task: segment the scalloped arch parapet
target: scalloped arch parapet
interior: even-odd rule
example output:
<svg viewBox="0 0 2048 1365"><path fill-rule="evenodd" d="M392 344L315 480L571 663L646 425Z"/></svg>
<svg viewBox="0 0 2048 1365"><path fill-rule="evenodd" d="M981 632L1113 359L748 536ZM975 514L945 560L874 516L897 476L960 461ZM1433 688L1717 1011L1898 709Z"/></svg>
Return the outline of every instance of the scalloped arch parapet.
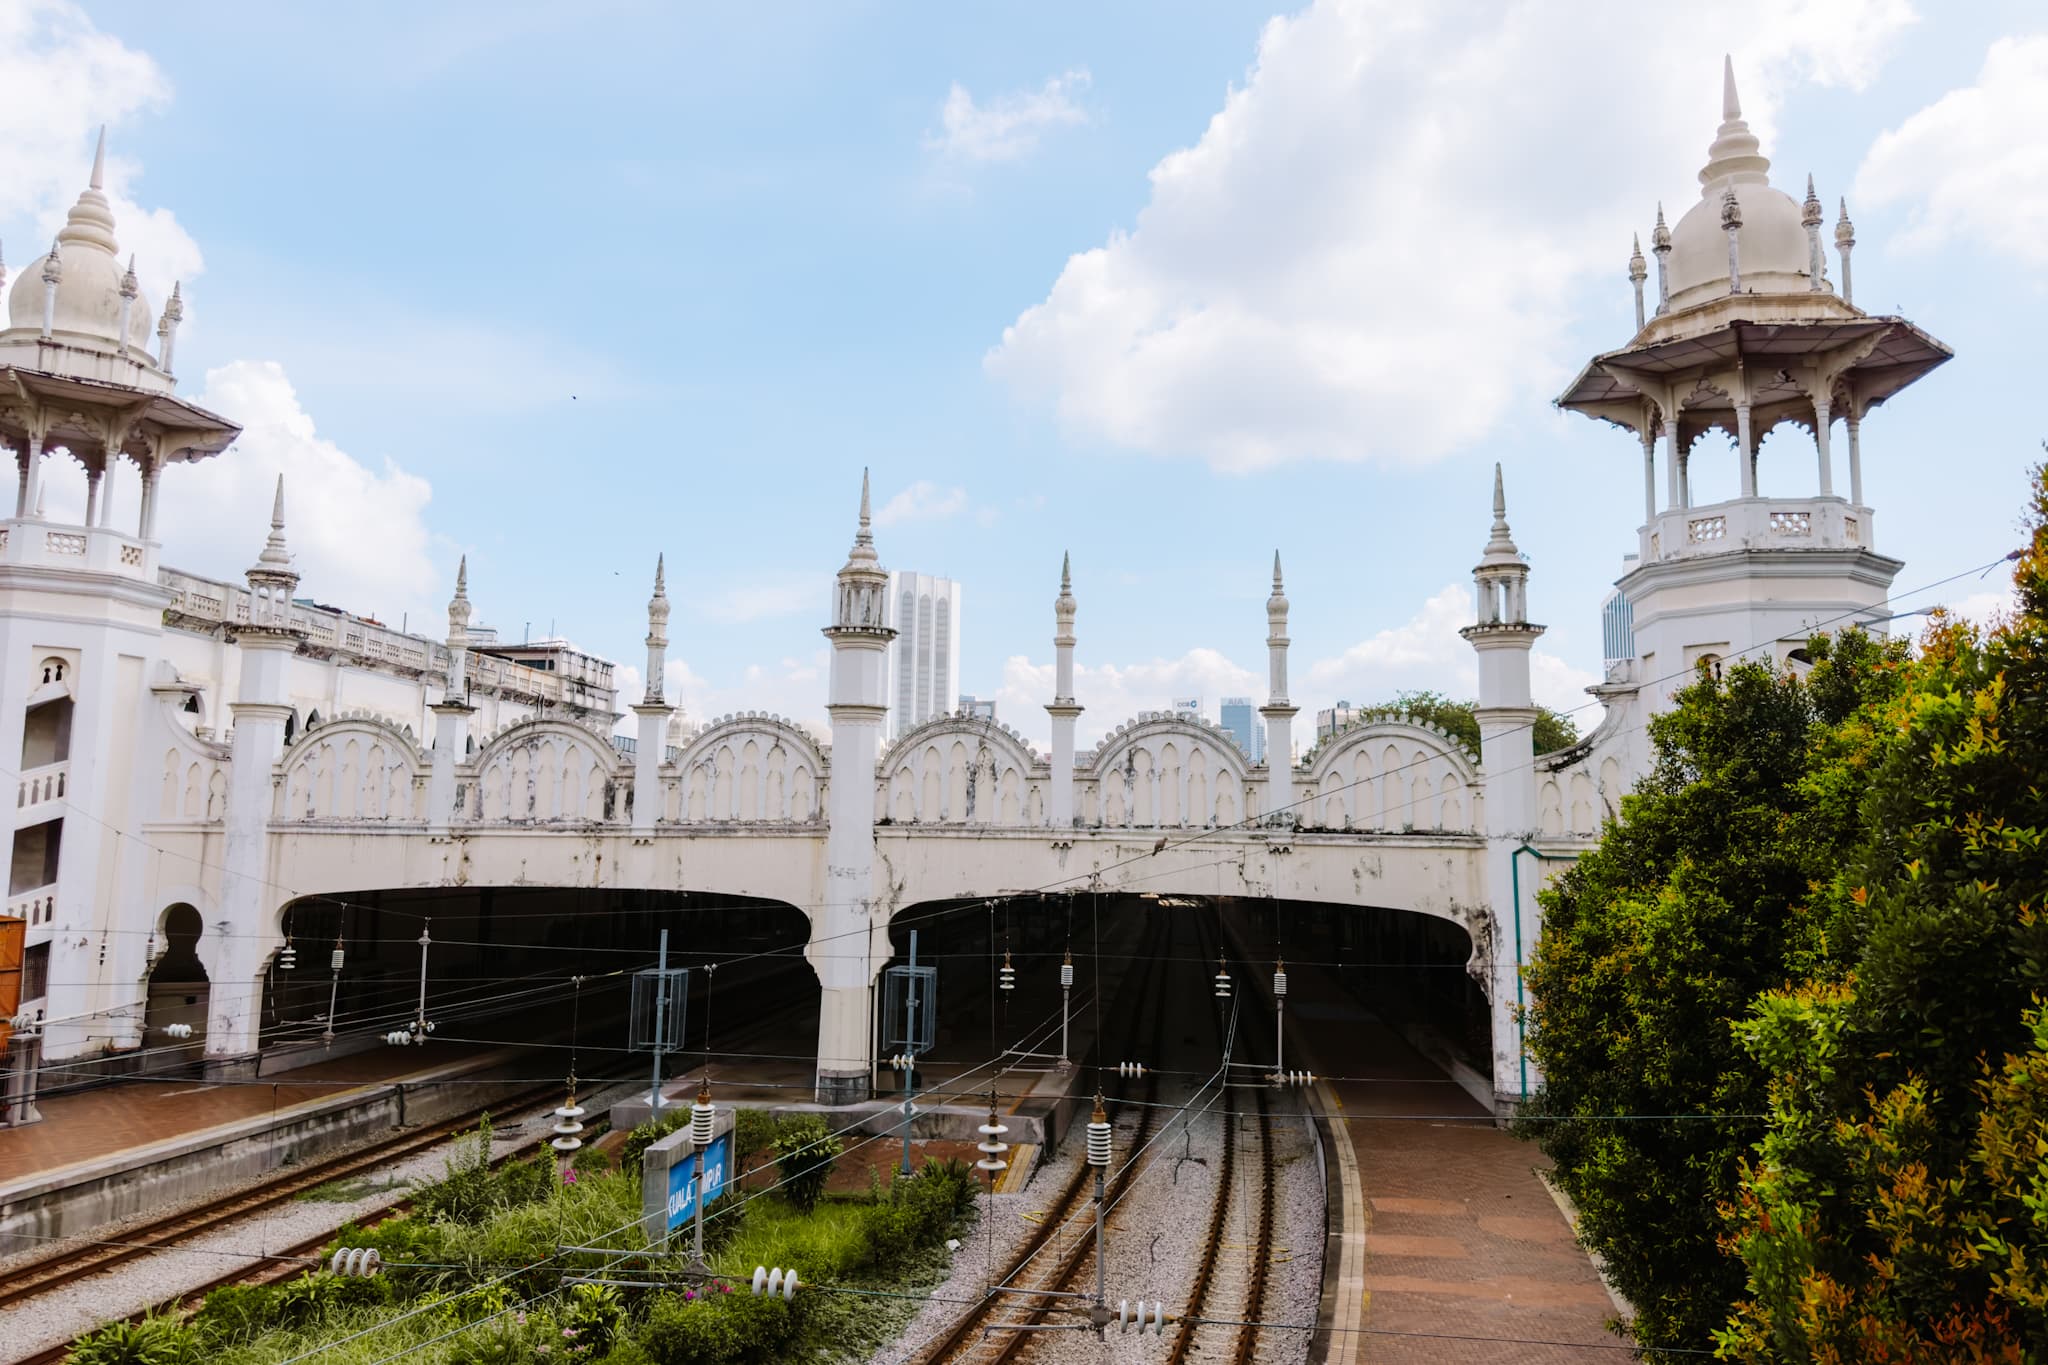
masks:
<svg viewBox="0 0 2048 1365"><path fill-rule="evenodd" d="M809 730L794 720L775 713L748 711L724 715L704 724L685 736L679 746L674 766L679 772L700 761L704 753L714 751L718 743L728 737L745 734L770 734L804 752L822 769L825 764L825 751Z"/></svg>
<svg viewBox="0 0 2048 1365"><path fill-rule="evenodd" d="M997 747L1008 750L1011 759L1027 770L1045 768L1050 759L1040 753L1014 729L1001 723L953 713L922 722L903 733L882 752L877 763L878 775L885 776L900 763L903 756L915 752L918 747L942 736L971 737L980 741L994 741Z"/></svg>
<svg viewBox="0 0 2048 1365"><path fill-rule="evenodd" d="M1249 777L1253 766L1229 731L1206 719L1168 711L1139 712L1136 717L1113 728L1090 754L1090 767L1100 773L1114 770L1117 761L1131 745L1142 739L1174 735L1201 742L1204 748L1218 752L1237 778L1242 781Z"/></svg>
<svg viewBox="0 0 2048 1365"><path fill-rule="evenodd" d="M1464 745L1440 727L1399 712L1382 712L1360 719L1320 745L1304 767L1300 805L1303 825L1325 830L1464 831L1482 828L1484 790L1477 765Z"/></svg>
<svg viewBox="0 0 2048 1365"><path fill-rule="evenodd" d="M580 745L595 745L599 762L615 775L623 762L612 743L609 730L600 730L577 719L526 717L502 726L481 742L465 766L480 773L500 751L530 740L551 737L558 737Z"/></svg>
<svg viewBox="0 0 2048 1365"><path fill-rule="evenodd" d="M823 821L829 753L801 723L776 713L749 711L718 716L683 739L674 762L663 770L661 823L676 825L784 824L817 825Z"/></svg>
<svg viewBox="0 0 2048 1365"><path fill-rule="evenodd" d="M431 752L420 745L410 726L393 718L367 710L351 710L309 722L286 749L279 765L280 771L288 770L296 763L305 761L303 756L311 751L310 741L316 736L329 738L351 730L372 734L389 741L408 754L415 768L431 764Z"/></svg>

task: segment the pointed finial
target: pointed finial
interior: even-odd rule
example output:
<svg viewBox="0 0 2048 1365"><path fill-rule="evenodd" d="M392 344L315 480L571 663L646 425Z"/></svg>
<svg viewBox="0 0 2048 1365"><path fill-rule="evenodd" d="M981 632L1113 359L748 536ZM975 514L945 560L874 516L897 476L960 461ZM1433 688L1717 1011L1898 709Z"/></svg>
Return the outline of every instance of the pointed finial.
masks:
<svg viewBox="0 0 2048 1365"><path fill-rule="evenodd" d="M1283 586L1282 579L1282 570L1280 552L1276 549L1274 557L1273 572L1273 588L1276 593L1280 592Z"/></svg>
<svg viewBox="0 0 2048 1365"><path fill-rule="evenodd" d="M1653 250L1662 255L1672 250L1672 236L1660 201L1657 206L1655 223L1653 229Z"/></svg>
<svg viewBox="0 0 2048 1365"><path fill-rule="evenodd" d="M1723 116L1724 122L1741 119L1741 111L1732 64L1732 54L1724 54L1724 71Z"/></svg>
<svg viewBox="0 0 2048 1365"><path fill-rule="evenodd" d="M870 476L868 468L864 467L859 518L861 531L865 532L869 530L871 522Z"/></svg>
<svg viewBox="0 0 2048 1365"><path fill-rule="evenodd" d="M1647 277L1647 268L1646 261L1641 251L1639 234L1632 234L1632 250L1628 262L1628 275L1631 280L1640 282Z"/></svg>
<svg viewBox="0 0 2048 1365"><path fill-rule="evenodd" d="M123 298L132 299L136 298L139 292L139 283L135 268L135 259L132 253L126 270L120 284L120 294Z"/></svg>
<svg viewBox="0 0 2048 1365"><path fill-rule="evenodd" d="M271 523L273 530L282 531L284 524L284 475L280 471L276 483Z"/></svg>
<svg viewBox="0 0 2048 1365"><path fill-rule="evenodd" d="M181 295L181 282L174 282L173 293L166 302L161 317L174 323L182 320L184 310Z"/></svg>
<svg viewBox="0 0 2048 1365"><path fill-rule="evenodd" d="M1071 592L1070 552L1063 552L1062 574L1061 581L1061 590L1063 594Z"/></svg>
<svg viewBox="0 0 2048 1365"><path fill-rule="evenodd" d="M1496 461L1493 494L1493 511L1496 522L1504 526L1506 510L1504 490L1504 480L1502 463Z"/></svg>
<svg viewBox="0 0 2048 1365"><path fill-rule="evenodd" d="M41 277L45 283L54 284L61 281L62 271L60 244L54 240L44 264Z"/></svg>
<svg viewBox="0 0 2048 1365"><path fill-rule="evenodd" d="M456 599L467 600L466 552L459 559L457 583L455 589Z"/></svg>
<svg viewBox="0 0 2048 1365"><path fill-rule="evenodd" d="M97 145L88 187L96 190L104 188L104 171L106 140L106 127L103 123L99 129Z"/></svg>
<svg viewBox="0 0 2048 1365"><path fill-rule="evenodd" d="M1806 196L1802 204L1802 224L1809 229L1815 229L1822 223L1824 216L1823 206L1817 195L1813 176L1810 172L1807 178Z"/></svg>
<svg viewBox="0 0 2048 1365"><path fill-rule="evenodd" d="M1766 183L1770 161L1762 155L1759 140L1743 120L1734 80L1732 57L1724 57L1723 117L1708 153L1708 161L1697 175L1705 197L1727 181L1758 184Z"/></svg>
<svg viewBox="0 0 2048 1365"><path fill-rule="evenodd" d="M657 597L665 595L665 553L658 553L654 592Z"/></svg>
<svg viewBox="0 0 2048 1365"><path fill-rule="evenodd" d="M1483 553L1483 562L1519 561L1519 552L1513 541L1506 513L1503 470L1501 463L1496 462L1494 474L1493 497L1493 518L1490 535Z"/></svg>
<svg viewBox="0 0 2048 1365"><path fill-rule="evenodd" d="M1834 232L1837 245L1854 244L1854 229L1846 209L1846 197L1840 201L1839 217Z"/></svg>
<svg viewBox="0 0 2048 1365"><path fill-rule="evenodd" d="M253 575L259 570L272 570L289 572L290 562L285 536L284 476L280 472L276 485L270 521L270 533L259 556L256 568L250 571Z"/></svg>

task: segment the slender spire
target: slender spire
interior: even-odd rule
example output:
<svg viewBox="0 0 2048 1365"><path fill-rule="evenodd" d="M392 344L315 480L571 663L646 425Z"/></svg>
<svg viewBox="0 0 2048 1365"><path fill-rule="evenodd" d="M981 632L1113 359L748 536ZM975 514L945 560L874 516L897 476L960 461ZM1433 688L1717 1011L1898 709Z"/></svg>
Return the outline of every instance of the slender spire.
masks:
<svg viewBox="0 0 2048 1365"><path fill-rule="evenodd" d="M96 246L112 254L118 250L110 204L104 191L106 131L103 125L99 133L88 186L82 191L68 213L66 222L58 236L67 243L81 243Z"/></svg>
<svg viewBox="0 0 2048 1365"><path fill-rule="evenodd" d="M56 284L61 282L62 274L62 264L60 243L54 240L45 261L41 277L46 284Z"/></svg>
<svg viewBox="0 0 2048 1365"><path fill-rule="evenodd" d="M260 567L288 569L290 564L290 556L287 549L284 531L285 525L284 476L280 473L277 480L270 523L271 530L258 561Z"/></svg>
<svg viewBox="0 0 2048 1365"><path fill-rule="evenodd" d="M135 268L135 259L132 253L118 290L122 298L132 300L139 295L139 282Z"/></svg>
<svg viewBox="0 0 2048 1365"><path fill-rule="evenodd" d="M1063 552L1063 558L1061 582L1061 591L1063 595L1071 594L1071 581L1070 552Z"/></svg>
<svg viewBox="0 0 2048 1365"><path fill-rule="evenodd" d="M466 558L466 553L459 558L458 575L455 591L456 600L467 601Z"/></svg>
<svg viewBox="0 0 2048 1365"><path fill-rule="evenodd" d="M665 597L665 552L658 552L654 592L657 597Z"/></svg>
<svg viewBox="0 0 2048 1365"><path fill-rule="evenodd" d="M872 530L870 479L868 470L864 467L863 471L859 518L856 534L846 569L876 569L879 565Z"/></svg>
<svg viewBox="0 0 2048 1365"><path fill-rule="evenodd" d="M1273 590L1276 595L1283 591L1283 578L1280 552L1276 549L1274 557L1273 574Z"/></svg>
<svg viewBox="0 0 2048 1365"><path fill-rule="evenodd" d="M1724 79L1722 120L1708 154L1708 161L1698 174L1704 197L1714 194L1729 183L1767 184L1768 159L1761 154L1761 144L1743 119L1736 90L1731 57L1724 57Z"/></svg>
<svg viewBox="0 0 2048 1365"><path fill-rule="evenodd" d="M1841 260L1841 297L1843 302L1853 304L1853 278L1851 266L1851 254L1855 241L1854 229L1846 209L1846 198L1842 197L1840 208L1840 216L1834 230L1834 237Z"/></svg>
<svg viewBox="0 0 2048 1365"><path fill-rule="evenodd" d="M1632 249L1628 264L1628 276L1631 282L1634 301L1636 326L1640 332L1646 322L1645 305L1645 282L1647 278L1646 261L1641 251L1639 234L1632 234Z"/></svg>
<svg viewBox="0 0 2048 1365"><path fill-rule="evenodd" d="M1519 563L1519 552L1513 540L1507 517L1502 464L1496 462L1494 473L1491 534L1482 554L1485 562L1500 562L1504 560Z"/></svg>
<svg viewBox="0 0 2048 1365"><path fill-rule="evenodd" d="M99 129L96 149L89 184L90 189L99 190L104 189L104 176L106 141L106 127L103 123Z"/></svg>

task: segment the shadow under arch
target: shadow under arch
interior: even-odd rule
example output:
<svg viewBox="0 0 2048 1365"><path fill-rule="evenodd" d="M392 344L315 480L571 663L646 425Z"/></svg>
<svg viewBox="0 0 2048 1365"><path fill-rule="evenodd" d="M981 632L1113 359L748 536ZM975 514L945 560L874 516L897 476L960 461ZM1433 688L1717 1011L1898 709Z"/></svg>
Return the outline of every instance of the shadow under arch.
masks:
<svg viewBox="0 0 2048 1365"><path fill-rule="evenodd" d="M160 929L165 946L149 968L144 1017L144 1044L169 1065L186 1059L197 1061L203 1056L210 1015L210 978L196 951L205 927L199 911L189 903L176 903L162 912ZM163 1030L174 1024L191 1026L190 1039L173 1039Z"/></svg>

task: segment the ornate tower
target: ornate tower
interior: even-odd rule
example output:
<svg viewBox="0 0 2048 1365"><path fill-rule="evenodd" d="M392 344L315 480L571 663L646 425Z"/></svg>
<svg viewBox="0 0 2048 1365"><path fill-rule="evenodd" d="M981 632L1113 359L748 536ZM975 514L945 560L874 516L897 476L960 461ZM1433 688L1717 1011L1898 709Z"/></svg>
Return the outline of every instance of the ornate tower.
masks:
<svg viewBox="0 0 2048 1365"><path fill-rule="evenodd" d="M1514 853L1537 829L1533 728L1538 714L1532 699L1530 652L1545 627L1527 622L1527 566L1513 540L1507 519L1501 467L1495 464L1491 531L1473 575L1477 609L1475 623L1460 632L1478 655L1479 699L1475 714L1480 729L1488 884L1494 909L1490 992L1493 1017L1493 1073L1497 1091L1508 1091L1506 1081L1522 1063L1514 1014L1518 1000L1518 965L1533 948L1541 923L1532 897L1524 907L1515 907Z"/></svg>
<svg viewBox="0 0 2048 1365"><path fill-rule="evenodd" d="M874 778L882 728L887 718L885 653L896 632L885 624L888 575L878 561L871 530L869 482L864 469L857 533L848 559L836 578L833 621L823 632L832 647L828 709L832 731L825 906L813 928L808 953L822 984L816 1091L819 1103L845 1104L866 1098L870 1087L870 1033L872 982L889 953L886 924L874 924L873 889L875 799Z"/></svg>
<svg viewBox="0 0 2048 1365"><path fill-rule="evenodd" d="M64 798L20 805L10 826L16 890L4 910L26 920L30 974L49 982L44 999L27 1003L50 1021L41 1039L17 1037L15 1064L72 1057L138 1044L147 935L114 931L121 906L140 914L141 874L115 854L115 830L138 831L147 810L132 737L133 719L146 713L162 655L163 614L174 595L159 583L155 534L159 481L167 466L217 455L238 433L237 426L178 397L167 358L151 354L153 310L119 251L104 183L104 132L89 177L49 251L8 280L5 326L0 329L0 442L18 462L16 507L0 525L0 759L24 774L45 775ZM141 500L133 523L117 527L112 513L124 462L137 470ZM75 523L45 520L45 505L84 507Z"/></svg>
<svg viewBox="0 0 2048 1365"><path fill-rule="evenodd" d="M663 812L659 769L665 754L664 730L671 711L664 699L665 654L668 641L666 631L671 609L665 590L665 556L658 555L653 592L648 604L649 631L645 639L647 679L644 699L632 707L638 719L633 784L633 811L632 826L636 835L650 837Z"/></svg>
<svg viewBox="0 0 2048 1365"><path fill-rule="evenodd" d="M1625 347L1597 356L1557 401L1560 406L1631 430L1642 444L1644 516L1636 552L1619 582L1602 700L1626 713L1623 729L1638 730L1701 661L1741 654L1781 663L1815 628L1838 629L1859 621L1881 629L1886 594L1902 563L1877 552L1873 509L1865 502L1860 441L1863 415L1951 357L1948 349L1903 318L1865 313L1850 302L1847 212L1836 234L1843 279L1839 296L1827 280L1820 233L1821 205L1810 178L1803 202L1772 186L1758 140L1742 118L1731 65L1724 65L1722 121L1698 176L1701 198L1667 231L1660 216L1653 236L1659 264L1660 304ZM1712 432L1733 445L1736 497L1706 504L1693 498L1692 455L1721 458ZM1810 456L1789 460L1774 443L1769 464L1758 461L1763 437L1783 425L1811 432ZM1846 436L1847 490L1837 478L1836 423Z"/></svg>
<svg viewBox="0 0 2048 1365"><path fill-rule="evenodd" d="M1055 602L1056 691L1054 701L1045 708L1051 718L1051 781L1047 810L1048 822L1054 829L1071 829L1074 823L1074 775L1075 723L1084 708L1075 701L1074 674L1075 623L1077 604L1071 590L1070 555L1063 555L1060 593Z"/></svg>
<svg viewBox="0 0 2048 1365"><path fill-rule="evenodd" d="M267 541L246 576L250 593L249 620L234 631L242 662L238 699L229 706L233 719L231 776L224 824L221 941L217 948L205 1053L209 1076L253 1075L259 1039L262 962L278 946L276 928L265 917L275 897L268 875L268 827L272 809L272 774L284 748L286 724L292 713L286 671L306 632L294 619L293 592L298 582L284 536L284 480L279 475Z"/></svg>
<svg viewBox="0 0 2048 1365"><path fill-rule="evenodd" d="M1259 711L1265 721L1267 735L1266 758L1267 765L1266 810L1269 819L1286 824L1295 824L1291 724L1298 710L1288 699L1287 652L1290 640L1287 634L1288 600L1284 594L1280 554L1275 550L1272 586L1267 604L1269 669L1269 700Z"/></svg>
<svg viewBox="0 0 2048 1365"><path fill-rule="evenodd" d="M431 706L436 721L429 782L429 834L435 839L445 839L456 813L455 769L466 754L472 708L468 702L468 630L472 609L467 593L466 554L460 560L454 594L448 606L449 629L447 638L448 666L440 701Z"/></svg>

